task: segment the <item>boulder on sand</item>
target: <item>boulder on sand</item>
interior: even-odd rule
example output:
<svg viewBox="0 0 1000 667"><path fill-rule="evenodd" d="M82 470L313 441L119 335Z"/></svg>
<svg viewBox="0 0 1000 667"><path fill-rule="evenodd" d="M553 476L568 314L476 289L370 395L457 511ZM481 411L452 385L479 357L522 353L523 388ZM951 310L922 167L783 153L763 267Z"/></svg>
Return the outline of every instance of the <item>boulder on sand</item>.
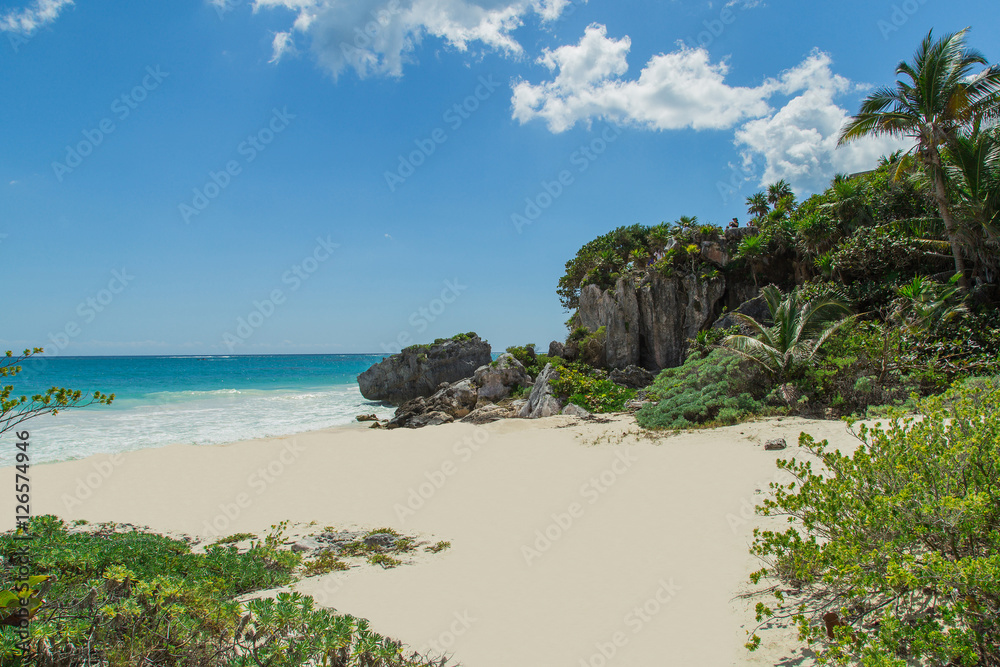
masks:
<svg viewBox="0 0 1000 667"><path fill-rule="evenodd" d="M446 340L440 339L429 345L414 345L377 363L357 377L362 395L369 400L386 402L398 406L416 397L428 397L437 392L441 383L453 383L463 379L472 377L476 369L491 362L491 349L489 344L474 333L460 335Z"/></svg>

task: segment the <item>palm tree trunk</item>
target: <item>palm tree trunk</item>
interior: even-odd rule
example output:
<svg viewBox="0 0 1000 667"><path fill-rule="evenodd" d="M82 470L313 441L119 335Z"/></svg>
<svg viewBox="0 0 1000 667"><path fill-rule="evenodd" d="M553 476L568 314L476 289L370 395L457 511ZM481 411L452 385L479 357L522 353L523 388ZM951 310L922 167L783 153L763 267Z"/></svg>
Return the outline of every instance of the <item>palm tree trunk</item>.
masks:
<svg viewBox="0 0 1000 667"><path fill-rule="evenodd" d="M960 286L967 290L968 286L965 274L966 268L958 235L958 228L948 206L944 175L940 154L934 146L928 149L930 156L930 165L933 175L935 189L934 196L948 235L954 260L956 273L960 274Z"/></svg>

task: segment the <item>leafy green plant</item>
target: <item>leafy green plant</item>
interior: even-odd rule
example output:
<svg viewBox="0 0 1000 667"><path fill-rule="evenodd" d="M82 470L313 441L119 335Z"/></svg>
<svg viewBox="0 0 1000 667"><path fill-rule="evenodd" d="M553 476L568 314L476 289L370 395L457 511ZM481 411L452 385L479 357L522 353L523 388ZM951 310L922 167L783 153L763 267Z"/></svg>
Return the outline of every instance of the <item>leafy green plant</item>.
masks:
<svg viewBox="0 0 1000 667"><path fill-rule="evenodd" d="M44 392L31 395L13 395L14 385L0 385L0 434L12 429L27 420L45 414L55 415L63 410L94 405L109 405L114 401L115 395L96 391L89 395L84 395L82 391L56 387L51 387ZM22 363L29 358L44 353L43 347L24 350L20 355L15 355L9 349L0 361L0 378L13 378L23 371Z"/></svg>
<svg viewBox="0 0 1000 667"><path fill-rule="evenodd" d="M333 552L322 552L313 559L304 564L304 572L305 576L314 576L328 573L332 571L343 571L349 569L350 565L339 559Z"/></svg>
<svg viewBox="0 0 1000 667"><path fill-rule="evenodd" d="M601 413L622 411L628 401L635 398L636 391L618 385L580 364L561 366L559 379L552 383L557 393L566 398L569 402L580 406L591 412Z"/></svg>
<svg viewBox="0 0 1000 667"><path fill-rule="evenodd" d="M367 622L326 609L314 609L312 599L297 593L281 593L277 600L258 599L241 606L236 597L289 584L300 561L299 555L281 548L286 521L272 527L271 533L241 554L234 546L212 545L203 553L192 553L185 542L135 530L121 532L113 525L95 526L95 532L70 532L64 522L53 516L37 516L28 523L32 541L19 541L11 531L0 536L0 556L7 563L27 544L27 561L32 563L31 597L40 599L31 628L32 667L58 667L64 665L105 665L112 667L151 664L173 667L227 665L296 667L310 663L354 667L431 665L433 661L413 655L405 656L400 645L369 630ZM24 665L13 628L0 627L0 661L4 665ZM0 580L0 601L5 609L14 601L2 591L13 592L7 569ZM324 563L337 569L332 559Z"/></svg>
<svg viewBox="0 0 1000 667"><path fill-rule="evenodd" d="M841 665L856 664L901 667L912 664L965 666L1000 664L1000 474L1000 379L993 378L962 386L918 404L919 419L893 410L887 423L859 429L860 446L852 455L843 454L803 433L799 445L820 459L820 467L811 458L780 460L777 465L796 479L790 484L771 484L772 497L760 504L760 514L787 517L788 527L780 530L756 530L752 551L766 565L751 577L755 584L767 577L778 583L770 589L775 602L757 604L758 619L787 618L799 625L800 637L813 645L830 638L818 648L822 662ZM762 641L755 633L747 646L755 649ZM792 598L785 595L788 586L798 592Z"/></svg>
<svg viewBox="0 0 1000 667"><path fill-rule="evenodd" d="M738 356L724 350L716 349L704 356L690 354L682 366L661 371L650 390L650 394L657 402L643 406L636 414L637 424L646 429L683 429L703 425L733 423L767 411L758 394L767 387ZM759 392L755 397L752 390Z"/></svg>
<svg viewBox="0 0 1000 667"><path fill-rule="evenodd" d="M740 322L755 332L756 338L739 334L729 336L722 340L723 345L764 368L779 384L787 381L797 365L812 359L823 344L837 329L848 321L849 308L842 302L833 298L820 298L801 303L795 291L784 296L775 286L767 286L762 292L774 324L768 328L742 313L734 313Z"/></svg>

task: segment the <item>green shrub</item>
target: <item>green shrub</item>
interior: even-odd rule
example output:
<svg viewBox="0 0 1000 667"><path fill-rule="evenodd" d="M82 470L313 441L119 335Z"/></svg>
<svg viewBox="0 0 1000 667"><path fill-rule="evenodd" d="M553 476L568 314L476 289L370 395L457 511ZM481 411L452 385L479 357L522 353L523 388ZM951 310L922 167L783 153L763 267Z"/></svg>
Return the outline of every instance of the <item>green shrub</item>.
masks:
<svg viewBox="0 0 1000 667"><path fill-rule="evenodd" d="M566 398L569 402L580 406L591 412L599 413L623 411L627 402L635 398L636 391L615 384L597 372L580 364L573 364L560 367L560 379L553 381L553 387L559 395Z"/></svg>
<svg viewBox="0 0 1000 667"><path fill-rule="evenodd" d="M770 484L773 496L758 508L761 514L787 517L788 527L779 531L756 530L752 551L766 566L751 577L755 584L766 576L777 580L774 605L757 604L758 621L780 616L795 620L802 639L819 646L821 663L901 667L908 665L1000 665L1000 427L1000 378L973 381L918 405L922 418L906 418L896 410L886 424L860 430L861 446L849 457L802 433L800 445L822 460L818 467L813 456L777 462L796 479L792 484ZM747 647L756 649L761 639L754 634ZM836 639L823 641L829 627ZM789 587L797 593L791 598L784 597Z"/></svg>
<svg viewBox="0 0 1000 667"><path fill-rule="evenodd" d="M234 546L212 545L202 554L192 553L185 542L140 531L116 532L114 525L99 527L98 533L69 532L64 522L53 516L38 516L26 525L32 540L18 540L12 531L0 536L0 557L8 564L25 545L33 576L50 578L42 584L50 587L30 626L31 666L94 665L125 667L133 665L190 666L203 665L295 667L310 662L358 667L365 665L430 665L425 659L403 656L399 645L370 631L365 621L324 609L312 609L313 599L297 594L280 593L277 600L258 599L241 606L236 597L289 584L300 557L280 548L284 523L272 528L272 533L241 554ZM21 655L16 633L8 626L0 629L0 664L29 667ZM10 570L4 568L0 584L0 597L15 586Z"/></svg>
<svg viewBox="0 0 1000 667"><path fill-rule="evenodd" d="M661 371L651 388L650 395L658 403L645 405L636 414L639 425L650 429L682 429L708 423L733 423L765 410L764 404L750 391L755 381L762 390L766 388L766 383L758 372L734 354L718 349L703 357L696 354L690 355L682 366Z"/></svg>

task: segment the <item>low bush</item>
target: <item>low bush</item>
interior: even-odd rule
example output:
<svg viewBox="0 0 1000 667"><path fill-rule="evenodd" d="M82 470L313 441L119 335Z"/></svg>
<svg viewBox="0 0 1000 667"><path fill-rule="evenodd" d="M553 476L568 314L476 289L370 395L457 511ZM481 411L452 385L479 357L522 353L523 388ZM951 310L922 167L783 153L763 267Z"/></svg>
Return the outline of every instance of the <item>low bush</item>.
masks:
<svg viewBox="0 0 1000 667"><path fill-rule="evenodd" d="M93 533L72 531L57 517L39 515L28 522L27 531L34 539L24 541L11 531L0 536L0 555L5 563L29 562L34 585L47 587L43 602L34 609L28 642L32 657L23 657L15 629L0 627L0 664L21 667L54 667L66 665L100 665L104 667L129 667L133 665L190 666L254 666L294 667L304 664L404 666L432 664L423 658L403 656L400 645L370 631L365 621L324 609L313 609L313 599L294 593L281 593L277 600L258 599L241 606L237 596L290 584L300 556L280 548L283 523L244 553L232 546L212 545L202 554L192 553L185 542L135 530L119 533L112 524ZM0 598L7 600L17 584L6 567L0 580Z"/></svg>
<svg viewBox="0 0 1000 667"><path fill-rule="evenodd" d="M860 428L860 448L848 456L802 433L799 444L817 458L778 460L778 467L794 476L792 484L771 484L772 497L758 507L760 514L787 517L787 529L757 530L751 551L766 565L751 577L754 584L769 576L778 583L769 589L775 602L757 604L758 621L784 617L797 623L801 639L817 645L821 664L903 667L910 665L991 666L1000 664L1000 428L1000 378L974 380L918 404L919 418L908 418L900 411L891 412L886 424ZM747 647L756 649L762 640L754 633Z"/></svg>
<svg viewBox="0 0 1000 667"><path fill-rule="evenodd" d="M748 362L725 350L716 349L704 356L691 354L682 366L661 371L650 390L650 397L658 402L643 407L635 415L640 426L651 429L680 429L715 423L731 424L752 415L765 412L766 407L761 400L768 386L762 374Z"/></svg>
<svg viewBox="0 0 1000 667"><path fill-rule="evenodd" d="M635 390L620 386L610 381L599 372L579 364L566 364L561 367L559 379L553 382L554 389L569 402L580 406L591 412L602 413L623 411L627 402L635 398L637 394Z"/></svg>

